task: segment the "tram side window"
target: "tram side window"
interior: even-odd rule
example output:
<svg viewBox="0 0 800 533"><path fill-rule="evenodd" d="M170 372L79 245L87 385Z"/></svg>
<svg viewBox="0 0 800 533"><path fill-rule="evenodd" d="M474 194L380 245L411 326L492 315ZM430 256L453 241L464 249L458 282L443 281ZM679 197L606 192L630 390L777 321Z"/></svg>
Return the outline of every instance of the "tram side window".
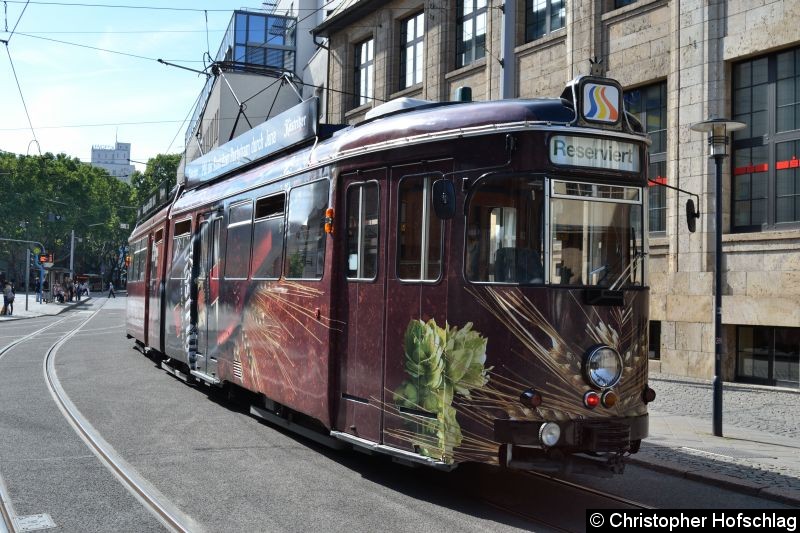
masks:
<svg viewBox="0 0 800 533"><path fill-rule="evenodd" d="M430 176L402 178L399 185L398 230L397 274L400 279L410 281L436 281L441 275L442 231L442 222L433 213L431 202L431 188L435 178Z"/></svg>
<svg viewBox="0 0 800 533"><path fill-rule="evenodd" d="M539 284L544 282L543 258L543 215L544 197L543 182L541 178L515 176L511 177L488 177L476 185L469 202L465 255L465 274L468 281L506 283Z"/></svg>
<svg viewBox="0 0 800 533"><path fill-rule="evenodd" d="M379 195L378 184L374 182L351 185L347 192L346 214L347 218L347 279L374 279L377 274L378 257Z"/></svg>
<svg viewBox="0 0 800 533"><path fill-rule="evenodd" d="M150 280L156 280L158 273L158 263L160 251L162 245L163 237L163 230L158 230L156 233L151 251L150 268Z"/></svg>
<svg viewBox="0 0 800 533"><path fill-rule="evenodd" d="M291 189L289 197L286 239L286 254L284 260L284 270L286 278L293 279L321 279L323 275L326 243L326 235L324 231L325 213L328 205L329 191L329 180L324 179Z"/></svg>
<svg viewBox="0 0 800 533"><path fill-rule="evenodd" d="M276 279L280 277L282 265L282 258L284 227L285 199L284 193L256 200L254 229L253 252L251 271L253 279Z"/></svg>
<svg viewBox="0 0 800 533"><path fill-rule="evenodd" d="M129 248L130 261L127 278L129 282L139 281L141 277L141 272L142 268L141 259L142 240L140 239L132 243Z"/></svg>
<svg viewBox="0 0 800 533"><path fill-rule="evenodd" d="M135 274L133 278L128 280L137 281L143 281L145 277L146 253L147 243L147 237L136 242L134 254Z"/></svg>
<svg viewBox="0 0 800 533"><path fill-rule="evenodd" d="M226 243L225 268L225 279L246 279L248 274L250 259L253 205L252 200L233 205L229 209Z"/></svg>
<svg viewBox="0 0 800 533"><path fill-rule="evenodd" d="M173 279L183 279L185 275L183 271L186 263L187 258L191 252L191 220L185 220L176 223L174 227L172 267L170 277Z"/></svg>

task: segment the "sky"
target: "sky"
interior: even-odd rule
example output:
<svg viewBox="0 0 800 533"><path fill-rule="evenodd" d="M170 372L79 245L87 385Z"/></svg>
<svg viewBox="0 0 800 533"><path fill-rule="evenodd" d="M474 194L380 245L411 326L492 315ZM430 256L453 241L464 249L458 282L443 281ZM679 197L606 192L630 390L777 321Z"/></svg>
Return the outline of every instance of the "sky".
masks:
<svg viewBox="0 0 800 533"><path fill-rule="evenodd" d="M9 42L0 46L0 150L20 154L63 153L89 163L92 145L113 146L116 141L131 143L131 160L140 171L148 159L160 153L182 153L188 118L205 81L205 76L156 62L160 59L202 71L204 55L208 50L215 57L234 9L262 7L260 1L233 0L53 0L25 1L5 0L0 17L0 40Z"/></svg>

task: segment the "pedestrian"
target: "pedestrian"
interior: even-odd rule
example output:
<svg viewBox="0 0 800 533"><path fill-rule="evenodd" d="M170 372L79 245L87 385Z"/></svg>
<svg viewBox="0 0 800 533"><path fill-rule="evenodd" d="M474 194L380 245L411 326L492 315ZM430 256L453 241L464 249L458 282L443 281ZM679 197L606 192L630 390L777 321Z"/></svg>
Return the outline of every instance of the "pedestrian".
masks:
<svg viewBox="0 0 800 533"><path fill-rule="evenodd" d="M3 297L4 303L3 308L1 314L10 316L13 315L13 304L15 296L12 283L7 280L3 290Z"/></svg>
<svg viewBox="0 0 800 533"><path fill-rule="evenodd" d="M115 298L114 286L112 281L110 281L108 287L109 292L108 294L108 298L113 297Z"/></svg>

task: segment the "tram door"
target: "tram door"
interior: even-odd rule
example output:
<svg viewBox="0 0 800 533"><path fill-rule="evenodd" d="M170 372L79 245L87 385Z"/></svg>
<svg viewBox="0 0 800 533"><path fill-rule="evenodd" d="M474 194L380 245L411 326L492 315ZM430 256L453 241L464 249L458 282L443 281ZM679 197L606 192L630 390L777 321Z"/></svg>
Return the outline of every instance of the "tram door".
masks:
<svg viewBox="0 0 800 533"><path fill-rule="evenodd" d="M385 400L383 376L386 260L386 168L343 176L344 216L343 240L344 252L343 285L341 308L346 324L340 353L343 357L340 380L342 394L340 406L341 427L345 432L380 443L382 431L382 404Z"/></svg>
<svg viewBox="0 0 800 533"><path fill-rule="evenodd" d="M219 283L217 267L218 258L220 218L209 214L199 216L198 225L198 245L195 249L195 257L197 261L197 269L196 286L197 294L195 299L197 308L196 318L197 338L197 356L195 370L213 377L217 377L217 337L218 287Z"/></svg>
<svg viewBox="0 0 800 533"><path fill-rule="evenodd" d="M432 318L438 327L444 328L447 320L447 273L445 260L449 243L446 230L447 224L435 215L431 198L433 183L453 168L452 159L419 164L392 166L389 179L391 189L388 213L388 243L386 298L385 359L386 412L395 412L397 416L387 416L384 421L384 442L389 445L410 449L414 444L407 439L408 431L420 427L413 422L429 418L435 422L437 415L425 399L436 395L424 393L431 387L423 375L412 375L406 352L414 350L413 335L407 340L406 333L414 328L419 332L420 320L424 331L433 328L428 323Z"/></svg>

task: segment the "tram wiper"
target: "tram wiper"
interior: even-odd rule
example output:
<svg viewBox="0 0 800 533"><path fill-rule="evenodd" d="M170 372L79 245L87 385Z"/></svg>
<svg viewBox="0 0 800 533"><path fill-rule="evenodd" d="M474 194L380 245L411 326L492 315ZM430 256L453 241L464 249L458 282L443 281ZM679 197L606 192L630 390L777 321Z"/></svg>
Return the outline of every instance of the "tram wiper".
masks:
<svg viewBox="0 0 800 533"><path fill-rule="evenodd" d="M589 278L592 285L599 285L600 282L604 281L609 272L608 267L609 269L609 264L605 264L589 272ZM605 272L605 274L601 277L599 277L599 274Z"/></svg>
<svg viewBox="0 0 800 533"><path fill-rule="evenodd" d="M628 266L616 280L611 284L610 288L615 289L619 287L628 279L633 279L633 276L637 269L640 261L646 256L646 252L642 251L638 251L633 254L633 259Z"/></svg>

